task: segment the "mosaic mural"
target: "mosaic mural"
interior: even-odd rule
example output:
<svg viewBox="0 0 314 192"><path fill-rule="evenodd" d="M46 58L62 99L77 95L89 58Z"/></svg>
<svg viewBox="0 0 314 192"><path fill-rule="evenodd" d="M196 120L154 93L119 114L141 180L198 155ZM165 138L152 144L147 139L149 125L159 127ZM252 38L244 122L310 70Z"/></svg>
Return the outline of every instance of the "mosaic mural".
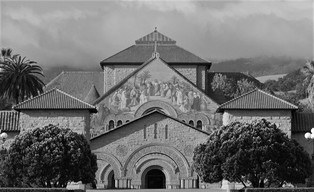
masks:
<svg viewBox="0 0 314 192"><path fill-rule="evenodd" d="M151 62L132 77L106 98L108 107L112 113L128 112L133 113L143 104L152 100L158 100L166 102L172 105L178 111L183 113L205 111L209 110L209 105L212 101L200 91L161 61L157 59Z"/></svg>

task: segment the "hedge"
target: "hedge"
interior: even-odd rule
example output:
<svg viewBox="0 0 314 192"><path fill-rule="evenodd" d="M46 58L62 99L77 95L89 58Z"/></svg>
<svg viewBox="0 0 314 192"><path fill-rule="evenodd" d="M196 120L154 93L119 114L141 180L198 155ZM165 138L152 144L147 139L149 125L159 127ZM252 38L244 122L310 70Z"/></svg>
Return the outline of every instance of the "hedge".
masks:
<svg viewBox="0 0 314 192"><path fill-rule="evenodd" d="M247 188L246 187L245 192L314 192L314 188Z"/></svg>
<svg viewBox="0 0 314 192"><path fill-rule="evenodd" d="M0 192L85 192L84 190L80 189L69 190L64 188L0 188Z"/></svg>

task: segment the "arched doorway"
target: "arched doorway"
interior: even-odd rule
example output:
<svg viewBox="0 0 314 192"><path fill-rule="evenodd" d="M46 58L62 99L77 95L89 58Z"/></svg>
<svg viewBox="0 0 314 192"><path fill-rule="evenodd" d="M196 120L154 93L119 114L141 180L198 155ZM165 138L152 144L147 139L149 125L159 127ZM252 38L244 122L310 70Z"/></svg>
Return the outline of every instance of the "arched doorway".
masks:
<svg viewBox="0 0 314 192"><path fill-rule="evenodd" d="M110 189L114 189L115 187L114 170L113 172L113 170L109 173L108 178L108 184L107 188Z"/></svg>
<svg viewBox="0 0 314 192"><path fill-rule="evenodd" d="M166 178L164 173L159 169L152 169L146 173L145 178L145 188L152 189L157 189L166 188Z"/></svg>

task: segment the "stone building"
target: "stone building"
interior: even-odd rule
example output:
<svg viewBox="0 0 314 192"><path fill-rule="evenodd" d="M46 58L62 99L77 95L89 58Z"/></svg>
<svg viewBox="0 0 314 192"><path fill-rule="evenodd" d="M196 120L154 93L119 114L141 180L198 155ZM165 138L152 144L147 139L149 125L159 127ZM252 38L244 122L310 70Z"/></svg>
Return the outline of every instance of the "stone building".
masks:
<svg viewBox="0 0 314 192"><path fill-rule="evenodd" d="M63 127L69 127L73 130L83 134L90 139L91 148L97 156L98 169L96 177L98 188L189 188L220 187L221 184L210 185L201 182L193 170L192 163L193 150L196 145L204 142L210 133L222 125L234 120L249 121L259 118L265 118L276 123L290 136L294 134L294 128L291 123L297 107L260 90L256 90L227 102L221 94L211 91L210 82L215 72L210 72L211 63L178 46L174 40L155 30L151 33L135 41L135 44L100 62L102 72L63 72L46 85L46 93L23 102L15 106L15 112L0 112L0 121L9 122L11 113L14 124L7 123L0 129L6 131L12 130L12 137L20 131L49 124L53 124ZM257 82L250 75L240 74L240 76Z"/></svg>

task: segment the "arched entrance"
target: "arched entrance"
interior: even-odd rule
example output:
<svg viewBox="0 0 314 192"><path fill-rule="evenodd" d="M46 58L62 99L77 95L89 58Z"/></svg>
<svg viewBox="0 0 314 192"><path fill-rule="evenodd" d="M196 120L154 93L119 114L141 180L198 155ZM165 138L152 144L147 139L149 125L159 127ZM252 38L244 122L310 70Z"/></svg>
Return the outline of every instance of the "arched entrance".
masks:
<svg viewBox="0 0 314 192"><path fill-rule="evenodd" d="M164 173L159 169L152 169L146 173L145 178L145 188L152 189L157 189L166 188L166 178Z"/></svg>
<svg viewBox="0 0 314 192"><path fill-rule="evenodd" d="M109 173L108 178L108 187L106 188L110 189L114 189L115 187L114 170L113 172L113 170Z"/></svg>

